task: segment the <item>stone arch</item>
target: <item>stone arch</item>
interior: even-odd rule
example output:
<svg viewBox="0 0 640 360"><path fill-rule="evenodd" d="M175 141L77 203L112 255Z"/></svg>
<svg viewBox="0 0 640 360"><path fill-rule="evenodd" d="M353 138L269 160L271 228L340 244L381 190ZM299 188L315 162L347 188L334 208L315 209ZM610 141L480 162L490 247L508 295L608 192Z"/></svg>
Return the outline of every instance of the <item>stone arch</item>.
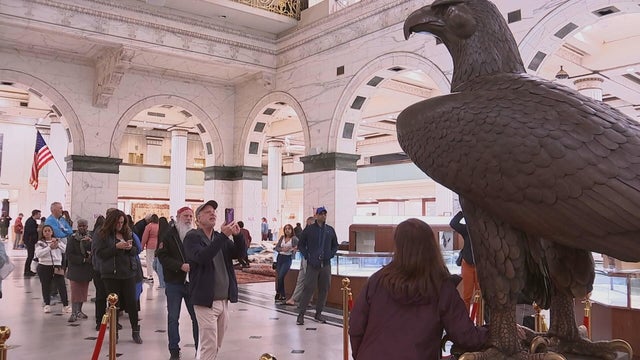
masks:
<svg viewBox="0 0 640 360"><path fill-rule="evenodd" d="M242 134L239 145L236 150L236 159L243 159L243 165L260 167L263 146L266 135L266 131L256 132L254 130L256 125L264 115L263 112L270 104L281 102L292 107L297 115L301 125L306 148L305 153L308 153L310 141L310 134L306 115L300 103L291 95L285 92L278 91L265 95L262 99L258 100L249 113L242 129ZM258 143L257 151L254 155L250 153L250 147L251 139Z"/></svg>
<svg viewBox="0 0 640 360"><path fill-rule="evenodd" d="M564 39L574 33L587 26L598 22L601 18L595 16L592 12L601 8L611 6L616 6L620 11L614 14L607 15L607 17L616 16L633 13L640 13L640 8L636 1L614 1L605 3L599 2L575 1L567 1L551 10L545 15L527 32L518 45L525 68L536 75L542 68L541 64L545 61L549 54L555 53L562 45L565 41ZM562 38L555 36L557 32L570 22L578 26ZM536 56L541 59L538 66L534 70L529 68L532 61Z"/></svg>
<svg viewBox="0 0 640 360"><path fill-rule="evenodd" d="M344 89L335 109L330 129L328 152L355 153L357 126L362 113L360 109L354 110L350 106L358 96L367 98L377 89L366 85L369 80L377 74L388 72L391 68L399 66L410 69L421 69L434 81L443 93L448 93L450 89L450 80L440 68L432 61L417 54L406 52L394 52L382 55L368 63L359 70ZM349 120L354 120L355 125L351 138L343 139L340 132Z"/></svg>
<svg viewBox="0 0 640 360"><path fill-rule="evenodd" d="M85 155L85 140L81 125L77 115L73 108L64 96L56 89L43 80L39 78L24 72L7 69L0 69L0 81L13 82L26 87L25 90L33 89L37 92L29 91L37 96L41 94L41 99L51 107L58 114L61 121L66 124L71 135L72 154L77 155Z"/></svg>
<svg viewBox="0 0 640 360"><path fill-rule="evenodd" d="M144 110L157 105L169 104L179 106L190 112L194 116L199 119L206 131L207 132L199 134L205 148L206 160L207 166L219 165L223 165L223 148L220 134L211 117L199 106L188 100L176 95L153 95L140 100L129 107L120 117L112 135L111 142L110 157L117 157L122 139L121 134L123 134L127 126L134 116ZM207 150L206 143L211 143L212 151L211 155ZM213 118L217 118L220 114L220 110L215 114L213 114Z"/></svg>

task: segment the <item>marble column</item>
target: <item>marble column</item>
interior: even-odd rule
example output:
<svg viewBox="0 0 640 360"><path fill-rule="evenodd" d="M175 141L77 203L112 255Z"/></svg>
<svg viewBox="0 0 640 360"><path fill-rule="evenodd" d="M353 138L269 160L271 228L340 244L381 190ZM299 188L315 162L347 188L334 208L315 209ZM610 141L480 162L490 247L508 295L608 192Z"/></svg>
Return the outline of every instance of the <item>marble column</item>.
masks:
<svg viewBox="0 0 640 360"><path fill-rule="evenodd" d="M327 223L335 228L338 238L338 242L348 241L349 237L348 229L353 222L353 218L356 214L357 194L357 168L356 163L360 155L341 153L322 153L299 158L304 163L304 194L303 198L304 204L302 218L313 215L313 209L324 205L327 209Z"/></svg>
<svg viewBox="0 0 640 360"><path fill-rule="evenodd" d="M117 207L118 195L118 190L119 166L122 162L122 159L102 157L72 155L65 158L67 167L66 169L71 183L68 209L75 223L78 218L86 218L89 222L89 226L93 227L93 221L100 215L104 215L107 208Z"/></svg>
<svg viewBox="0 0 640 360"><path fill-rule="evenodd" d="M46 208L42 209L43 216L47 216L50 214L49 209L49 205L54 202L58 202L62 203L64 207L67 207L66 198L67 189L69 185L65 168L64 159L67 154L68 140L64 127L57 116L51 118L51 124L48 138L45 137L45 140L54 158L54 159L47 164L47 181Z"/></svg>
<svg viewBox="0 0 640 360"><path fill-rule="evenodd" d="M597 75L591 75L574 80L574 85L576 85L578 92L584 95L592 98L599 101L602 101L602 94L603 96L602 85L604 80L601 76Z"/></svg>
<svg viewBox="0 0 640 360"><path fill-rule="evenodd" d="M217 166L211 166L203 169L205 176L205 184L210 183L211 191L210 196L206 196L209 192L205 190L205 200L214 199L218 202L219 206L218 216L222 219L224 208L234 208L235 220L242 220L252 236L254 241L260 241L261 206L262 188L262 167L237 166L233 167Z"/></svg>
<svg viewBox="0 0 640 360"><path fill-rule="evenodd" d="M436 182L435 189L435 202L436 216L453 216L454 198L454 194L452 191Z"/></svg>
<svg viewBox="0 0 640 360"><path fill-rule="evenodd" d="M281 214L282 170L282 150L284 143L282 140L276 139L267 140L268 148L268 181L268 203L266 216L270 224L273 217L274 217L278 220L278 224L282 224Z"/></svg>
<svg viewBox="0 0 640 360"><path fill-rule="evenodd" d="M170 202L170 214L176 214L177 210L185 204L186 190L186 167L187 161L186 157L187 151L187 131L182 129L171 130L171 155L170 178L170 192L169 196Z"/></svg>

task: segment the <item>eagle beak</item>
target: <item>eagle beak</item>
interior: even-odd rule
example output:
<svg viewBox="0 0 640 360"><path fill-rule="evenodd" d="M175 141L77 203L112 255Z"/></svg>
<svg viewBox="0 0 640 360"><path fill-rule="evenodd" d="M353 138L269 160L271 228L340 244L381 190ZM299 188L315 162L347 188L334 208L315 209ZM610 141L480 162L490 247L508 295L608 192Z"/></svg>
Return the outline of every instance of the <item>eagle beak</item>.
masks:
<svg viewBox="0 0 640 360"><path fill-rule="evenodd" d="M437 15L432 11L431 6L426 6L414 12L405 20L404 27L404 36L406 41L412 33L419 33L424 32L431 33L437 36L441 36L436 31L445 27L445 23L437 17Z"/></svg>

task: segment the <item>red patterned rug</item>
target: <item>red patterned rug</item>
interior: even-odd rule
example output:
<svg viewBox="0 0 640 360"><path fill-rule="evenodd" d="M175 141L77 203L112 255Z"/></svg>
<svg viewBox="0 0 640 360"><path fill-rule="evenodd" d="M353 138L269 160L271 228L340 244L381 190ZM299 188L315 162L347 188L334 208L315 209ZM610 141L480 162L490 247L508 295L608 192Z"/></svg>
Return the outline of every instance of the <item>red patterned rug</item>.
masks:
<svg viewBox="0 0 640 360"><path fill-rule="evenodd" d="M235 271L238 284L243 284L263 282L271 282L275 281L276 274L274 270L271 268L271 264L251 264L251 267L242 269L236 268L236 271Z"/></svg>

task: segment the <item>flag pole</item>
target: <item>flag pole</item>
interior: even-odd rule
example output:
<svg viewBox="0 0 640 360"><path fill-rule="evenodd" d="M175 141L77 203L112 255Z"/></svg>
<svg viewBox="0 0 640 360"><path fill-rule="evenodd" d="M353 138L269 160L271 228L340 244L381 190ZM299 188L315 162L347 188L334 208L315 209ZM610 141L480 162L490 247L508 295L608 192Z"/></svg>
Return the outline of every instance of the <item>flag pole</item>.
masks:
<svg viewBox="0 0 640 360"><path fill-rule="evenodd" d="M64 179L67 185L71 185L66 177L65 173L62 171L61 167L58 162L56 158L52 155L53 160L55 163L57 167Z"/></svg>

